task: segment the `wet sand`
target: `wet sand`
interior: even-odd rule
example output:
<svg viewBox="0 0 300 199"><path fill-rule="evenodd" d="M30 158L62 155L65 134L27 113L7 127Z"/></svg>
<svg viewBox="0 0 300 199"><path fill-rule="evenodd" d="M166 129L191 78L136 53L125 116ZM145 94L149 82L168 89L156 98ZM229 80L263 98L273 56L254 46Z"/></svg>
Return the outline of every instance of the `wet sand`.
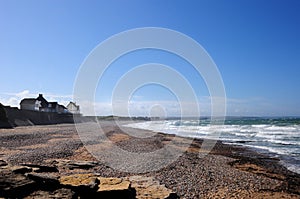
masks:
<svg viewBox="0 0 300 199"><path fill-rule="evenodd" d="M289 171L279 164L279 160L268 157L242 147L227 145L217 142L212 151L207 155L198 157L200 153L205 154L207 153L201 149L202 140L194 139L188 149L181 148L181 143L188 143L192 140L185 138L177 137L160 133L155 133L152 137L142 138L133 137L123 132L115 123L108 121L101 122L106 137L109 139L109 143L100 143L103 148L109 148L112 144L132 153L146 153L155 151L160 149L172 143L175 148L182 151L182 155L172 163L157 171L146 172L138 175L153 177L168 188L172 190L182 198L296 198L300 198L300 175ZM92 156L86 149L79 138L75 126L71 124L62 124L58 125L18 127L14 129L0 129L0 159L1 159L13 165L17 165L26 163L46 165L51 165L53 161L62 160L89 161L97 161L100 163L91 168L83 171L79 169L68 169L59 171L59 175L74 173L98 173L104 177L123 177L136 175L134 173L130 173L113 169L103 162ZM134 134L147 134L152 135L152 133L141 130L126 128Z"/></svg>

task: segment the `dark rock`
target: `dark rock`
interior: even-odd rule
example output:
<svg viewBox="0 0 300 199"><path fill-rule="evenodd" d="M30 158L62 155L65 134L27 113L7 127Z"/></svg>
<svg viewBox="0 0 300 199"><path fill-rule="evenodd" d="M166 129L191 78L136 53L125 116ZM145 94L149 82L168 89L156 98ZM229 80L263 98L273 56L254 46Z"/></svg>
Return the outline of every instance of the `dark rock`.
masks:
<svg viewBox="0 0 300 199"><path fill-rule="evenodd" d="M25 198L32 198L47 199L51 198L53 199L57 198L58 199L66 199L75 198L75 192L69 189L62 188L52 191L46 191L42 190L36 191L32 193L28 196Z"/></svg>
<svg viewBox="0 0 300 199"><path fill-rule="evenodd" d="M287 181L287 185L288 183L287 187L288 191L292 192L292 193L300 195L300 177L297 175L290 174L289 176L288 174Z"/></svg>
<svg viewBox="0 0 300 199"><path fill-rule="evenodd" d="M127 190L117 190L105 191L99 192L95 194L95 198L114 198L131 199L136 199L135 195L136 195L135 189L131 188Z"/></svg>
<svg viewBox="0 0 300 199"><path fill-rule="evenodd" d="M94 161L74 161L62 160L60 161L59 161L57 165L60 167L65 167L72 170L73 169L89 169L94 167L98 165L98 163Z"/></svg>
<svg viewBox="0 0 300 199"><path fill-rule="evenodd" d="M16 174L11 171L7 170L3 170L0 174L0 197L13 198L22 198L22 197L27 195L33 191L36 187L37 186L36 182L30 179L26 178L26 176L21 174Z"/></svg>
<svg viewBox="0 0 300 199"><path fill-rule="evenodd" d="M98 164L94 162L74 162L69 164L68 163L68 167L71 169L89 169L94 167Z"/></svg>
<svg viewBox="0 0 300 199"><path fill-rule="evenodd" d="M2 160L0 160L0 167L5 166L7 166L8 165L6 161Z"/></svg>
<svg viewBox="0 0 300 199"><path fill-rule="evenodd" d="M13 128L13 126L7 121L1 121L0 119L0 128L7 129Z"/></svg>
<svg viewBox="0 0 300 199"><path fill-rule="evenodd" d="M37 168L46 171L53 171L53 166L50 167L30 164L26 164L26 166L4 166L0 172L0 197L9 198L79 198L122 198L126 199L141 198L152 198L173 199L178 198L176 194L152 178L140 176L135 176L124 178L113 178L99 177L99 175L91 173L85 174L74 174L58 177L58 173L49 172L41 173L35 173L33 169ZM95 165L90 161L88 165Z"/></svg>
<svg viewBox="0 0 300 199"><path fill-rule="evenodd" d="M33 173L28 173L26 176L30 179L35 181L35 182L39 183L40 186L47 186L47 189L52 190L60 186L59 185L58 177L54 176L50 174Z"/></svg>
<svg viewBox="0 0 300 199"><path fill-rule="evenodd" d="M6 112L3 105L0 103L0 128L13 128L13 127L8 120Z"/></svg>
<svg viewBox="0 0 300 199"><path fill-rule="evenodd" d="M180 197L175 193L170 193L170 195L165 199L179 199Z"/></svg>
<svg viewBox="0 0 300 199"><path fill-rule="evenodd" d="M26 164L22 164L20 165L25 166L33 168L34 172L40 173L41 172L58 172L58 169L54 166L41 165L33 164L28 164L24 163Z"/></svg>
<svg viewBox="0 0 300 199"><path fill-rule="evenodd" d="M28 173L32 171L32 168L25 166L13 166L9 168L13 173L17 173L22 174Z"/></svg>

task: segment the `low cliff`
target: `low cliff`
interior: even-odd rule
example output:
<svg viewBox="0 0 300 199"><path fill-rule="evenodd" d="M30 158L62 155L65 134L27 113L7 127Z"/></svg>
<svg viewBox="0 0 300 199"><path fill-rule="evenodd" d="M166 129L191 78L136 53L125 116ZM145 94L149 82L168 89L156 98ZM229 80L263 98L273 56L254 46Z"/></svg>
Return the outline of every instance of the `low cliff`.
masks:
<svg viewBox="0 0 300 199"><path fill-rule="evenodd" d="M74 123L74 119L73 116L75 115L68 113L67 115L66 113L62 114L54 112L43 112L27 110L22 110L15 107L5 106L4 107L1 103L0 106L0 128L10 128L18 126L39 125L57 124L64 123ZM86 119L83 117L79 116L75 117L80 121L84 121Z"/></svg>

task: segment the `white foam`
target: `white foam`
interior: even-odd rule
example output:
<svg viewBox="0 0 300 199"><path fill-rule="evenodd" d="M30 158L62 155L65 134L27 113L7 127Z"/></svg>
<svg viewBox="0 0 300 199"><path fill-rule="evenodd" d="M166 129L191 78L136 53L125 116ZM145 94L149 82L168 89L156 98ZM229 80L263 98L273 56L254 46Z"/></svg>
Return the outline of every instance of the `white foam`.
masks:
<svg viewBox="0 0 300 199"><path fill-rule="evenodd" d="M297 166L292 164L283 163L284 167L285 165L287 169L293 172L300 174L300 167Z"/></svg>
<svg viewBox="0 0 300 199"><path fill-rule="evenodd" d="M280 156L291 157L298 159L300 152L300 125L280 126L271 125L267 124L251 125L213 125L207 124L197 125L200 123L194 119L189 121L151 121L139 123L132 123L125 126L135 128L144 129L182 136L195 138L220 140L230 144L236 144L255 148L265 150ZM285 163L290 170L300 173L300 165L287 164Z"/></svg>

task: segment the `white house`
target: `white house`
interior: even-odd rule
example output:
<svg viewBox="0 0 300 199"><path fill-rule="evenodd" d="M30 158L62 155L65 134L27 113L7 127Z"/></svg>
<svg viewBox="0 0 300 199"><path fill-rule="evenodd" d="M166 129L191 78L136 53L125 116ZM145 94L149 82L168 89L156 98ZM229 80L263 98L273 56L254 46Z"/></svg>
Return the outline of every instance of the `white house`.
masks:
<svg viewBox="0 0 300 199"><path fill-rule="evenodd" d="M41 106L41 101L40 101L36 99L30 98L26 98L28 99L23 99L20 104L20 108L24 110L28 110L39 111L39 110Z"/></svg>
<svg viewBox="0 0 300 199"><path fill-rule="evenodd" d="M58 104L58 102L49 102L44 98L42 94L38 94L40 95L36 98L27 98L23 99L20 103L20 108L23 110L28 110L44 112L52 112L61 113L65 114L70 113L66 107L62 105ZM76 109L79 114L79 106L77 106L75 105L73 108L73 109L76 114ZM76 108L77 107L77 109Z"/></svg>
<svg viewBox="0 0 300 199"><path fill-rule="evenodd" d="M77 104L73 102L70 102L67 106L68 111L73 114L80 114L80 109L79 105L75 105Z"/></svg>

